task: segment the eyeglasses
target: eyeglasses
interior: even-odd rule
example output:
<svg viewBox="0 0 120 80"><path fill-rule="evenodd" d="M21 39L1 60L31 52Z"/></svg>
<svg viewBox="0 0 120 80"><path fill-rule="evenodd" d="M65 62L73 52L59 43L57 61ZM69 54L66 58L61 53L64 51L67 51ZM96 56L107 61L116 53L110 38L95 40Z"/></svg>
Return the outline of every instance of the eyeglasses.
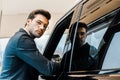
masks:
<svg viewBox="0 0 120 80"><path fill-rule="evenodd" d="M85 32L76 32L80 35L85 35L87 33Z"/></svg>

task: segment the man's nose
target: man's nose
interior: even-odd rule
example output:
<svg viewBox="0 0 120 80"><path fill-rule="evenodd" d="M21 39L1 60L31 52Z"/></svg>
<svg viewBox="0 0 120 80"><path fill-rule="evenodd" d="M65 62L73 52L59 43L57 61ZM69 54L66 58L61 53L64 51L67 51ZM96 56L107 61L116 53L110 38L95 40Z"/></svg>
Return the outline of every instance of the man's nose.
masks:
<svg viewBox="0 0 120 80"><path fill-rule="evenodd" d="M40 27L39 28L45 31L47 29L43 26L45 25L40 25Z"/></svg>
<svg viewBox="0 0 120 80"><path fill-rule="evenodd" d="M40 25L40 29L44 29L44 26L42 25Z"/></svg>
<svg viewBox="0 0 120 80"><path fill-rule="evenodd" d="M44 25L43 24L38 26L40 26L40 29L45 29Z"/></svg>

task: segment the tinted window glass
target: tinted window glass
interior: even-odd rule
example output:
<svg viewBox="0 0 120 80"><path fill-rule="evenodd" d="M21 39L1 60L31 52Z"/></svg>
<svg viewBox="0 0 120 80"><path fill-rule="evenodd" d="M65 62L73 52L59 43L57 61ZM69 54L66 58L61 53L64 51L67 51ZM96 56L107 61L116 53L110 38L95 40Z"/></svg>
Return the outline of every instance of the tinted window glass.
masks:
<svg viewBox="0 0 120 80"><path fill-rule="evenodd" d="M66 40L67 36L67 34L63 34L63 35L55 51L55 54L59 54L60 57L62 57L64 53L63 52Z"/></svg>
<svg viewBox="0 0 120 80"><path fill-rule="evenodd" d="M106 32L107 28L104 28L98 31L94 32L93 32L87 36L86 42L87 42L92 45L97 49L98 49L99 44L102 39L105 32Z"/></svg>
<svg viewBox="0 0 120 80"><path fill-rule="evenodd" d="M102 67L103 71L100 71L100 74L107 73L115 70L112 69L116 69L116 70L120 68L120 61L119 63L120 59L120 56L119 58L120 52L119 46L120 42L120 32L116 32L118 33L114 33L116 34L114 35L110 44L110 46L109 46L104 59ZM105 69L107 70L104 70ZM116 72L115 71L115 73L116 73Z"/></svg>
<svg viewBox="0 0 120 80"><path fill-rule="evenodd" d="M103 64L102 69L109 69L116 68L120 68L120 56L119 58L120 54L120 48L119 50L120 44L120 32L117 32L114 36L107 51Z"/></svg>

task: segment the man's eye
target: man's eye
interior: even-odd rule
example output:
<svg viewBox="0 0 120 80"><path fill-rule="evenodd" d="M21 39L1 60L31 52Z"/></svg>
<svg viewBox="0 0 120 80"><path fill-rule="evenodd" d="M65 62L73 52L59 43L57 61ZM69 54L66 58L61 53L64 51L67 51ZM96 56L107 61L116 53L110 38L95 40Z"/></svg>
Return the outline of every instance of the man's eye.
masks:
<svg viewBox="0 0 120 80"><path fill-rule="evenodd" d="M44 28L47 28L46 24L45 26L44 24Z"/></svg>
<svg viewBox="0 0 120 80"><path fill-rule="evenodd" d="M85 35L85 32L78 32L79 35Z"/></svg>
<svg viewBox="0 0 120 80"><path fill-rule="evenodd" d="M41 24L41 22L36 22L39 24Z"/></svg>

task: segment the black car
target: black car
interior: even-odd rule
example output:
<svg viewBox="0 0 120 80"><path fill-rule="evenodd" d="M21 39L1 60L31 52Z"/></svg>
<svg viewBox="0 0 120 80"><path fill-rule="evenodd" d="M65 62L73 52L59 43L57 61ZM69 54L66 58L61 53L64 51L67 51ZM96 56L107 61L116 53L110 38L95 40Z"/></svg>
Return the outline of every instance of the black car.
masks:
<svg viewBox="0 0 120 80"><path fill-rule="evenodd" d="M95 46L98 51L98 64L96 69L94 70L75 71L65 72L65 73L63 72L55 78L52 75L52 78L45 78L47 79L56 80L54 79L61 80L65 80L64 77L68 77L69 79L70 80L119 80L120 78L120 56L120 48L119 50L120 44L120 1L118 0L83 0L76 5L57 22L53 31L46 45L44 50L43 55L50 60L52 60L54 56L55 59L56 52L58 56L59 54L59 60L61 60L65 52L69 50L70 49L69 44L70 46L69 39L69 30L72 24L76 22L84 22L87 24L88 28L88 36L86 41L90 44L94 46ZM59 49L57 48L61 49L61 52L57 50Z"/></svg>

